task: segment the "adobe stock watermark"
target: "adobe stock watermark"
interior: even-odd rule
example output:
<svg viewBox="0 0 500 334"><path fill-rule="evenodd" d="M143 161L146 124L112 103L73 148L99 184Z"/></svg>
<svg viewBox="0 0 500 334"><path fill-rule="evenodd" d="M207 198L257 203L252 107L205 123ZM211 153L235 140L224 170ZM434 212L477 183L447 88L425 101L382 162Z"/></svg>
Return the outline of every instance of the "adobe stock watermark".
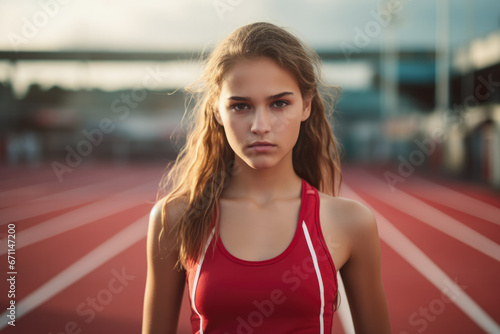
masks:
<svg viewBox="0 0 500 334"><path fill-rule="evenodd" d="M401 155L398 156L398 162L397 173L389 171L384 171L384 177L389 188L393 193L396 184L405 182L415 171L417 167L423 164L429 156L433 154L437 144L441 144L447 137L447 133L443 128L438 128L433 131L430 137L420 139L416 138L413 142L416 144L417 148L413 149L406 158ZM453 106L453 115L445 115L443 120L445 124L458 126L462 124L463 122L479 103L488 99L494 91L500 87L500 82L494 82L491 73L486 80L483 76L478 76L478 80L481 84L476 87L473 94L466 97L462 104Z"/></svg>
<svg viewBox="0 0 500 334"><path fill-rule="evenodd" d="M481 83L474 88L474 94L469 95L463 100L462 104L454 104L452 108L454 114L450 115L446 114L445 117L446 117L445 122L457 124L462 123L467 116L470 115L470 111L476 107L482 102L488 100L495 91L500 85L500 81L493 81L493 75L490 73L486 79L481 75L476 79Z"/></svg>
<svg viewBox="0 0 500 334"><path fill-rule="evenodd" d="M300 263L293 265L282 273L281 278L281 283L285 285L286 289L278 288L271 290L269 297L261 300L252 300L253 309L250 313L236 318L237 325L236 334L251 334L255 333L257 329L263 325L265 321L269 318L276 312L277 308L286 303L289 298L291 293L297 293L302 284L311 276L316 277L316 272L313 260L310 256L306 256ZM316 244L314 248L317 258L318 264L328 260L328 256L321 255L323 248L321 244ZM225 334L230 334L226 332Z"/></svg>
<svg viewBox="0 0 500 334"><path fill-rule="evenodd" d="M371 43L372 39L376 38L382 33L383 29L387 27L393 19L394 16L400 14L406 4L413 0L390 0L385 2L384 1L384 6L378 6L379 10L370 10L370 14L373 19L365 23L363 27L357 26L353 28L355 35L353 39L353 43L343 42L340 43L340 47L346 59L350 62L351 60L351 55L355 53L358 54Z"/></svg>
<svg viewBox="0 0 500 334"><path fill-rule="evenodd" d="M76 306L75 312L85 324L90 324L96 317L97 312L101 312L112 302L116 295L120 294L129 284L129 283L135 279L135 275L130 275L126 273L125 268L122 268L121 271L114 269L111 270L112 277L108 282L106 286L98 291L95 296L90 296ZM79 322L72 320L66 322L62 331L58 331L54 333L50 332L48 334L76 334L85 333L84 329Z"/></svg>
<svg viewBox="0 0 500 334"><path fill-rule="evenodd" d="M434 299L427 304L418 308L418 310L410 314L408 318L408 321L414 331L421 333L427 329L430 323L434 322L446 309L446 305L451 303L457 299L462 294L462 290L466 290L467 286L458 284L456 276L451 283L448 279L443 280L446 287L441 291L440 297ZM400 331L399 334L409 334L412 332L406 331Z"/></svg>
<svg viewBox="0 0 500 334"><path fill-rule="evenodd" d="M396 183L402 183L414 173L416 168L424 163L426 156L430 156L435 151L436 143L440 144L445 140L446 133L440 128L434 130L432 136L422 139L415 138L414 143L419 147L411 151L407 160L400 154L398 157L399 165L398 163L397 174L390 171L384 171L384 177L389 188L394 193Z"/></svg>
<svg viewBox="0 0 500 334"><path fill-rule="evenodd" d="M18 52L21 45L27 44L36 37L39 33L50 21L53 18L60 12L60 8L73 0L39 0L38 3L40 10L36 11L29 19L25 16L22 17L22 25L20 33L21 34L10 32L7 36L13 49Z"/></svg>
<svg viewBox="0 0 500 334"><path fill-rule="evenodd" d="M105 135L113 132L116 128L115 121L109 118L104 118L99 121L97 128L91 129L83 129L81 132L84 138L79 141L75 147L68 145L65 146L66 154L64 162L54 161L51 164L53 170L60 183L62 182L64 174L70 173L82 163L85 157L89 156L92 152L94 148L102 144ZM112 102L110 108L113 114L117 115L120 121L124 121L130 115L133 110L137 109L140 103L146 99L149 94L148 90L158 88L169 74L161 71L157 64L156 68L148 67L145 70L149 73L143 78L141 86L132 88L128 94L124 93Z"/></svg>
<svg viewBox="0 0 500 334"><path fill-rule="evenodd" d="M213 0L212 4L220 20L223 21L226 12L230 12L232 11L244 1L242 0Z"/></svg>

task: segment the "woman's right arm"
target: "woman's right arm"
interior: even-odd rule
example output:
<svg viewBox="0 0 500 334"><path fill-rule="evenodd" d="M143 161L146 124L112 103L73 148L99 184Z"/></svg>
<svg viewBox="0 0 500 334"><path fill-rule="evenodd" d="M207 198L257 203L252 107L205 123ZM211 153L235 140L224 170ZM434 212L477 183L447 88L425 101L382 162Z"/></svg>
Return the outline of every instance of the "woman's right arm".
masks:
<svg viewBox="0 0 500 334"><path fill-rule="evenodd" d="M175 244L171 237L166 240L165 244L167 248L165 253L160 254L158 247L158 237L162 228L161 217L161 213L164 200L160 200L155 205L150 212L149 223L147 238L147 274L144 301L142 330L142 334L176 334L181 306L184 291L186 274L184 270L179 271L174 268L178 258L178 252L174 251L165 258L165 255L170 251L170 247ZM167 204L167 223L169 229L179 216L179 206ZM165 232L164 236L169 234Z"/></svg>

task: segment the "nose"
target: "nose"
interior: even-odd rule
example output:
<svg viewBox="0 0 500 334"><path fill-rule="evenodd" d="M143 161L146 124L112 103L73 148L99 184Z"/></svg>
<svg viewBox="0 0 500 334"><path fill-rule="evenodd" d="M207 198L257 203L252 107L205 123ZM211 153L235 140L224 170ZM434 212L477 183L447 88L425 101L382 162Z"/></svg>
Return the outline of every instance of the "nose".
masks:
<svg viewBox="0 0 500 334"><path fill-rule="evenodd" d="M271 116L268 111L263 108L259 108L261 107L255 109L255 111L251 129L251 131L257 134L263 134L271 131L271 124L272 123Z"/></svg>

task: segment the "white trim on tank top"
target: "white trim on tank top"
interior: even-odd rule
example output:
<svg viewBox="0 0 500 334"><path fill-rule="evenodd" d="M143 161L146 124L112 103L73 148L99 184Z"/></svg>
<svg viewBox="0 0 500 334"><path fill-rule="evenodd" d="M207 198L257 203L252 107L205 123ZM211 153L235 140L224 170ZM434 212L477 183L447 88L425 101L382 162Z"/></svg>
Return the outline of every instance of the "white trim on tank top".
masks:
<svg viewBox="0 0 500 334"><path fill-rule="evenodd" d="M324 287L322 277L319 268L317 257L313 247L307 227L305 221L303 221L302 226L307 243L310 252L312 257L318 281L320 292L321 305L319 318L320 322L320 334L324 334L324 323L323 318L325 301L324 300Z"/></svg>
<svg viewBox="0 0 500 334"><path fill-rule="evenodd" d="M200 274L201 269L204 259L206 251L210 243L215 231L215 228L213 228L210 234L200 258L194 280L193 286L193 290L191 296L192 303L193 307L194 310L199 317L200 321L199 330L200 328L200 334L203 334L203 319L196 307L195 298L197 286Z"/></svg>

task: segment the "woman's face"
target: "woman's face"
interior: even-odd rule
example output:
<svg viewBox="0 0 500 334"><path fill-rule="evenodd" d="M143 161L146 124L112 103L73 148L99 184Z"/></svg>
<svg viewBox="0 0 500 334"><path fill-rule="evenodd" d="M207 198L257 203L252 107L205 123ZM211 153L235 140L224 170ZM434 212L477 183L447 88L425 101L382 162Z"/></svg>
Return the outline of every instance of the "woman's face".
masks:
<svg viewBox="0 0 500 334"><path fill-rule="evenodd" d="M291 152L298 138L301 122L306 120L310 113L310 99L304 100L301 94L300 89L292 74L278 66L274 61L266 57L262 57L250 60L242 60L235 64L225 77L222 84L218 104L217 120L224 128L227 139L235 154L253 168L268 168L275 165ZM250 146L257 141L268 141L273 146Z"/></svg>

